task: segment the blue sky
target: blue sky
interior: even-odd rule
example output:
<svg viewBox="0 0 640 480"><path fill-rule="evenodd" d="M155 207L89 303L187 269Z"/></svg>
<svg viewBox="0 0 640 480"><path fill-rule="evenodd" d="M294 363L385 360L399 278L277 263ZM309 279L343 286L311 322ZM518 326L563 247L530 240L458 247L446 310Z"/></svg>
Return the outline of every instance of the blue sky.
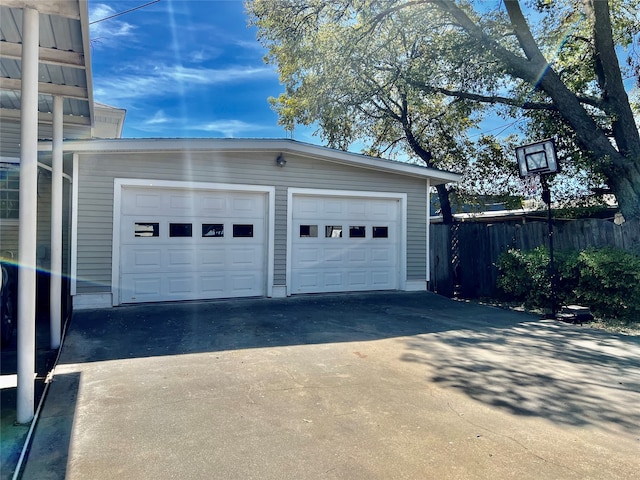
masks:
<svg viewBox="0 0 640 480"><path fill-rule="evenodd" d="M249 28L242 0L162 0L152 5L91 25L94 100L127 110L124 137L236 137L279 138L288 137L287 132L277 124L277 116L266 101L269 96L278 96L283 90L274 66L262 62L266 52L256 39L256 28ZM91 23L142 5L152 0L89 0L89 13ZM511 132L511 122L491 117L483 122L482 130L499 135ZM314 129L297 126L294 139L311 143L321 143L320 139L312 136ZM361 145L353 144L352 149L356 152Z"/></svg>
<svg viewBox="0 0 640 480"><path fill-rule="evenodd" d="M123 137L241 137L280 138L287 137L287 132L277 124L277 116L266 101L269 96L278 96L283 90L274 66L264 64L263 59L266 52L256 39L256 30L249 27L242 0L162 0L144 8L91 25L92 62L95 101L126 109L127 113ZM151 0L89 0L90 23L146 3ZM315 143L320 141L311 137L311 131L302 129L294 134L297 140Z"/></svg>

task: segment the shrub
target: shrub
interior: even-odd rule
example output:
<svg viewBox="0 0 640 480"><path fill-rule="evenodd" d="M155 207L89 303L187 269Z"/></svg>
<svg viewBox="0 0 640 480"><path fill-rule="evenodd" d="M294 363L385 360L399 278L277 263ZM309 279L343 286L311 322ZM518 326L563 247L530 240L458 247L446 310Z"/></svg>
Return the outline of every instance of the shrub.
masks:
<svg viewBox="0 0 640 480"><path fill-rule="evenodd" d="M576 303L588 306L595 315L606 318L615 318L629 321L640 318L640 256L620 249L604 248L570 252L558 252L554 258L557 272L556 295L558 305ZM551 287L548 250L541 246L532 251L524 252L513 248L502 254L497 263L499 274L497 284L498 290L506 299L524 302L525 307L549 307Z"/></svg>
<svg viewBox="0 0 640 480"><path fill-rule="evenodd" d="M594 314L614 318L629 320L640 320L640 257L619 249L607 248L603 249L593 249L580 252L576 261L576 268L579 273L578 281L574 291L578 303L588 305Z"/></svg>

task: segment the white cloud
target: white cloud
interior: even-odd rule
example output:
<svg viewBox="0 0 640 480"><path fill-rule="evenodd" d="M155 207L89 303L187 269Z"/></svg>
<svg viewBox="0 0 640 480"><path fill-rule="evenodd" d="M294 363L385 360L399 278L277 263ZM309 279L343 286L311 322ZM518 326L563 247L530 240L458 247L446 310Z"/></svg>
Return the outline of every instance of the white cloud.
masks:
<svg viewBox="0 0 640 480"><path fill-rule="evenodd" d="M159 97L170 94L174 96L195 87L239 82L276 75L270 67L248 67L238 66L220 69L200 68L191 68L178 65L158 65L153 67L145 66L130 66L127 73L111 77L95 78L94 94L97 101L109 103L113 103L122 100L151 97Z"/></svg>
<svg viewBox="0 0 640 480"><path fill-rule="evenodd" d="M91 10L89 16L90 22L97 22L90 25L91 39L92 45L96 48L103 46L110 45L122 39L131 38L134 34L135 26L125 21L120 20L117 17L102 21L100 21L117 13L112 7L106 4L97 4Z"/></svg>
<svg viewBox="0 0 640 480"><path fill-rule="evenodd" d="M265 128L259 125L247 123L243 121L231 119L232 120L220 120L211 122L201 125L191 127L195 130L220 133L227 137L232 137L241 136L245 132L258 130Z"/></svg>
<svg viewBox="0 0 640 480"><path fill-rule="evenodd" d="M153 117L149 119L144 122L145 125L156 125L168 123L170 120L165 114L163 110L158 110Z"/></svg>

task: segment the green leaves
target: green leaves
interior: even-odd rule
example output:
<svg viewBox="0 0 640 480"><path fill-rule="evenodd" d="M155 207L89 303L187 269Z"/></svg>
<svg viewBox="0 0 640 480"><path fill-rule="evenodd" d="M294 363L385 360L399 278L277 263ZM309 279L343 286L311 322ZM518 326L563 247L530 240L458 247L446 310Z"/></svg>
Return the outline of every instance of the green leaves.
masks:
<svg viewBox="0 0 640 480"><path fill-rule="evenodd" d="M588 306L595 315L604 318L633 321L640 319L640 258L637 254L614 248L603 248L569 252L556 252L555 258L558 278L556 295L562 304L578 304ZM539 247L529 252L512 249L502 254L497 264L499 272L497 286L504 296L510 300L521 301L529 308L544 308L550 304L550 278L548 268L549 254L547 249Z"/></svg>
<svg viewBox="0 0 640 480"><path fill-rule="evenodd" d="M639 114L636 103L630 105L620 73L627 78L639 70L640 0L614 0L596 3L592 0L569 0L521 2L511 0L489 4L476 1L422 0L256 0L246 3L251 22L258 27L258 38L269 51L268 62L277 65L285 91L271 102L283 125L292 130L296 123L318 126L318 132L329 146L346 149L355 142L365 145L366 152L414 162L424 161L430 151L429 165L464 173L463 191L481 188L499 193L515 193L519 189L513 176L512 145L553 137L562 148L563 170L589 177L589 186L607 184L615 192L627 218L640 215L640 136L632 113ZM521 128L518 138L500 137L489 141L501 143L502 149L490 149L485 135L477 135L484 119L497 113L517 121ZM625 55L629 63L620 68L616 54Z"/></svg>

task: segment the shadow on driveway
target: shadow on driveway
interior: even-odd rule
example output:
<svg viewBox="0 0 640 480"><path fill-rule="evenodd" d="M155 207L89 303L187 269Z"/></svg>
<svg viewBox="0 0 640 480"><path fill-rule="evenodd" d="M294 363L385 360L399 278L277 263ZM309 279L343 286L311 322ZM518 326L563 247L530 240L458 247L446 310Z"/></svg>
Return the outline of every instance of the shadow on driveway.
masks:
<svg viewBox="0 0 640 480"><path fill-rule="evenodd" d="M638 433L640 413L634 406L640 405L640 339L549 321L540 321L536 316L451 300L432 293L391 293L302 296L283 299L258 299L137 305L104 310L76 312L62 358L63 364L277 346L362 341L408 336L405 352L398 352L404 361L428 364L436 373L429 379L446 387L456 388L475 400L507 410L516 415L533 415L572 425L616 425ZM606 393L614 393L607 402L601 402Z"/></svg>
<svg viewBox="0 0 640 480"><path fill-rule="evenodd" d="M385 346L393 359L418 373L417 380L425 391L435 384L441 389L459 391L473 401L515 416L544 419L559 425L595 428L607 433L640 436L640 345L637 338L614 335L582 327L540 320L535 316L451 300L426 292L410 293L388 293L305 296L282 299L256 299L140 305L75 313L65 341L59 366L37 430L24 478L64 478L78 409L77 396L83 389L82 369L124 369L121 360L176 356L176 369L180 358L196 358L193 354L303 345L340 344L390 339L398 340L393 347ZM108 396L86 410L118 408L117 398L126 398L127 391L118 391L111 404ZM255 381L266 386L272 373ZM143 386L148 395L159 386ZM65 439L63 447L56 439L57 434ZM367 358L359 351L353 351L353 356ZM99 392L101 385L91 384ZM388 368L382 363L375 368Z"/></svg>

